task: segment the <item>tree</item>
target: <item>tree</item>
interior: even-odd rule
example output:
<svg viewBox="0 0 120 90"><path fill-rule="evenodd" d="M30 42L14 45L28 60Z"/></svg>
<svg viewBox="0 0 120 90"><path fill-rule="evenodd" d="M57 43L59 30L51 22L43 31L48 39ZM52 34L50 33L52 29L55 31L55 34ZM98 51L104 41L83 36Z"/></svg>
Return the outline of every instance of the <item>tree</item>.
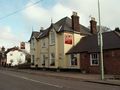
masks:
<svg viewBox="0 0 120 90"><path fill-rule="evenodd" d="M112 30L106 26L101 26L102 33L103 32L107 32ZM97 26L97 30L99 30L99 26Z"/></svg>

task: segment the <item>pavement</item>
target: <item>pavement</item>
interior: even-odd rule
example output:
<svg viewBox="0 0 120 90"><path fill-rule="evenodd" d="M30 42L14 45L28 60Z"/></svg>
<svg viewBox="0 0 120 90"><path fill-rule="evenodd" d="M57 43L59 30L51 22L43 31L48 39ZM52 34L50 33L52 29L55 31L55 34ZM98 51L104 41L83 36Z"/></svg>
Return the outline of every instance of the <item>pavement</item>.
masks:
<svg viewBox="0 0 120 90"><path fill-rule="evenodd" d="M116 76L112 75L105 75L105 80L100 80L100 75L98 74L82 74L79 72L58 72L52 71L38 70L24 69L19 69L7 68L5 69L4 67L4 70L8 70L20 72L25 73L37 75L45 76L50 77L61 78L66 79L81 80L85 82L87 82L96 83L109 85L120 86L120 81L119 79L117 80L113 78Z"/></svg>

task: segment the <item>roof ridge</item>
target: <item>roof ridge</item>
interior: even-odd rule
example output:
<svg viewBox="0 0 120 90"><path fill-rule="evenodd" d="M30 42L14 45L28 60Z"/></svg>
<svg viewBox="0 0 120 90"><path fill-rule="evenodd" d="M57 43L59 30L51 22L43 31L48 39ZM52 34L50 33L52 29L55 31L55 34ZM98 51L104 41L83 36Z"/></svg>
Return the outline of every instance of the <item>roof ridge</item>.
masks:
<svg viewBox="0 0 120 90"><path fill-rule="evenodd" d="M63 18L54 23L55 24L56 24L61 21L64 20L68 19L67 18L71 19L67 16Z"/></svg>
<svg viewBox="0 0 120 90"><path fill-rule="evenodd" d="M66 22L68 21L66 21L68 17L65 17L63 22L62 25L64 27Z"/></svg>

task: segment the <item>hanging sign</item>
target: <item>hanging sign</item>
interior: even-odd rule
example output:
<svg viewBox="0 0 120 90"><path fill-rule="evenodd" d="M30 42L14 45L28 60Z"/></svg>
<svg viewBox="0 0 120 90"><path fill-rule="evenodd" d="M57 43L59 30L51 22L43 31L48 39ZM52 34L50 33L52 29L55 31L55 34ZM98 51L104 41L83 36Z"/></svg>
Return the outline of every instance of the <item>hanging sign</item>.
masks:
<svg viewBox="0 0 120 90"><path fill-rule="evenodd" d="M72 34L65 34L65 44L72 44L73 42L73 38Z"/></svg>

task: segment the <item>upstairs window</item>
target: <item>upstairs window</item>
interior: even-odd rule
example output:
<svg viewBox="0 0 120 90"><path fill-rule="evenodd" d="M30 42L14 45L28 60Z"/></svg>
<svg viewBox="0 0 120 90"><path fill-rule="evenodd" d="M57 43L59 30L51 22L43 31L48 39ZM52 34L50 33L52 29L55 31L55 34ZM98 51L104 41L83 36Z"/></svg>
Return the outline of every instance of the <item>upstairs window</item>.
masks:
<svg viewBox="0 0 120 90"><path fill-rule="evenodd" d="M55 43L55 33L56 32L52 31L50 33L50 45L56 44Z"/></svg>
<svg viewBox="0 0 120 90"><path fill-rule="evenodd" d="M90 55L90 64L93 65L99 65L99 54L97 53L93 53L91 54Z"/></svg>
<svg viewBox="0 0 120 90"><path fill-rule="evenodd" d="M10 52L10 56L13 56L12 52L11 54Z"/></svg>

